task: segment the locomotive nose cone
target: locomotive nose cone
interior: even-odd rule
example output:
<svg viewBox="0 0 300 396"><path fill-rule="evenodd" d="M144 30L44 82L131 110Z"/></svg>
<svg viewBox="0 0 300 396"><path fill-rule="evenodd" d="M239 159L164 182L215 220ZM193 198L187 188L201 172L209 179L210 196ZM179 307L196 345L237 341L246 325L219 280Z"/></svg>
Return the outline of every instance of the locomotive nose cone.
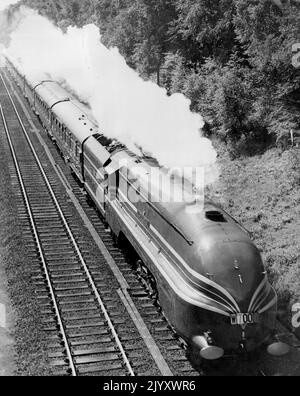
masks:
<svg viewBox="0 0 300 396"><path fill-rule="evenodd" d="M289 345L285 343L278 341L279 342L275 342L268 347L267 350L270 355L278 357L281 357L289 353L290 349Z"/></svg>
<svg viewBox="0 0 300 396"><path fill-rule="evenodd" d="M203 359L210 360L217 360L223 357L224 355L224 351L222 348L212 345L209 344L207 338L204 336L197 336L193 338L193 342L199 349L200 347L200 355Z"/></svg>

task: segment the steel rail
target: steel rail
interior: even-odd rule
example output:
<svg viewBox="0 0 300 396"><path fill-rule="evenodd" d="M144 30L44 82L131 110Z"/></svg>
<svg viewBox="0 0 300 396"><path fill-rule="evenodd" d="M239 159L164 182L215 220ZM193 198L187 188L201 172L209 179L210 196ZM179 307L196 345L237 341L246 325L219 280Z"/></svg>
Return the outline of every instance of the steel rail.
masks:
<svg viewBox="0 0 300 396"><path fill-rule="evenodd" d="M0 109L4 127L7 138L14 162L15 166L22 192L26 207L30 220L36 243L42 263L48 285L55 311L57 320L59 325L61 334L63 338L64 343L69 362L70 367L72 372L72 376L77 376L77 373L73 359L70 346L68 342L65 330L56 298L47 266L40 239L37 230L33 214L26 190L21 172L15 150L10 136L8 127L1 103L0 104Z"/></svg>
<svg viewBox="0 0 300 396"><path fill-rule="evenodd" d="M79 247L76 241L65 217L59 204L48 178L39 159L37 154L28 134L17 109L13 99L10 93L6 83L1 72L0 77L6 90L20 125L41 173L58 212L70 238L88 279L91 287L95 295L99 305L104 315L112 334L119 349L126 367L131 377L132 376L136 376L122 344L115 328L112 322L103 302L88 268L82 255Z"/></svg>

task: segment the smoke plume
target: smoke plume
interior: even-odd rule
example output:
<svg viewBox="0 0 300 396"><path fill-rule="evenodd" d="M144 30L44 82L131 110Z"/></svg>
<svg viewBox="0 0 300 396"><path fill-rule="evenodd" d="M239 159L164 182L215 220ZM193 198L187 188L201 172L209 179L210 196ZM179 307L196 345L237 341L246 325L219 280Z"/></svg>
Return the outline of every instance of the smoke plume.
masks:
<svg viewBox="0 0 300 396"><path fill-rule="evenodd" d="M151 82L145 81L127 65L117 48L107 48L102 44L99 29L94 25L88 25L82 28L69 27L65 34L45 18L27 8L21 8L22 19L12 34L8 53L15 58L26 75L33 79L51 78L70 87L84 102L88 103L99 126L100 131L109 137L118 139L132 149L139 147L156 158L161 165L167 167L207 167L206 180L210 183L215 176L216 153L210 141L202 136L203 118L190 110L190 100L181 94L175 94L168 96L166 90Z"/></svg>
<svg viewBox="0 0 300 396"><path fill-rule="evenodd" d="M0 0L0 12L7 8L9 6L15 4L19 2L19 0Z"/></svg>

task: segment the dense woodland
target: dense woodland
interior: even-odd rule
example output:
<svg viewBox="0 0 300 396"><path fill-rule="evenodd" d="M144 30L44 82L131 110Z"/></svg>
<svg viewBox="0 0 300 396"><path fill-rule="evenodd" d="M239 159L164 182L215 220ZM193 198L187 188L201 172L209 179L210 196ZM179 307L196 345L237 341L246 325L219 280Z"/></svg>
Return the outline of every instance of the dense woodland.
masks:
<svg viewBox="0 0 300 396"><path fill-rule="evenodd" d="M170 92L184 92L192 101L193 110L198 111L204 116L206 123L205 131L208 135L213 134L229 144L233 154L249 148L256 149L263 146L276 143L283 137L289 135L291 129L299 129L300 97L300 68L293 67L293 46L300 42L300 0L22 0L22 3L38 9L41 14L47 16L63 29L70 25L80 26L92 22L100 27L105 44L109 46L117 46L130 65L136 69L145 77L156 81Z"/></svg>

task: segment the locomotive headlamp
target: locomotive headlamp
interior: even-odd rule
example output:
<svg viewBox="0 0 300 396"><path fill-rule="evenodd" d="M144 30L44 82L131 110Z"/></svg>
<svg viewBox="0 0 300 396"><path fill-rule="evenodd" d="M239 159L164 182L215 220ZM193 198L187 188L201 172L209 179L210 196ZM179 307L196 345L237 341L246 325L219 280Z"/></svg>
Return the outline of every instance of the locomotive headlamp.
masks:
<svg viewBox="0 0 300 396"><path fill-rule="evenodd" d="M195 336L193 339L193 344L200 348L200 355L203 359L208 360L217 360L223 357L224 356L224 352L223 348L222 348L212 345L212 340L210 336L207 334L202 335L204 336Z"/></svg>
<svg viewBox="0 0 300 396"><path fill-rule="evenodd" d="M277 339L275 342L268 346L267 350L269 354L276 357L280 357L284 356L289 353L290 349L290 346L287 344Z"/></svg>
<svg viewBox="0 0 300 396"><path fill-rule="evenodd" d="M287 343L283 342L280 338L282 336L284 336L284 334L278 334L273 337L273 343L268 346L267 351L270 355L274 356L279 357L283 356L289 353L290 349L290 347Z"/></svg>

